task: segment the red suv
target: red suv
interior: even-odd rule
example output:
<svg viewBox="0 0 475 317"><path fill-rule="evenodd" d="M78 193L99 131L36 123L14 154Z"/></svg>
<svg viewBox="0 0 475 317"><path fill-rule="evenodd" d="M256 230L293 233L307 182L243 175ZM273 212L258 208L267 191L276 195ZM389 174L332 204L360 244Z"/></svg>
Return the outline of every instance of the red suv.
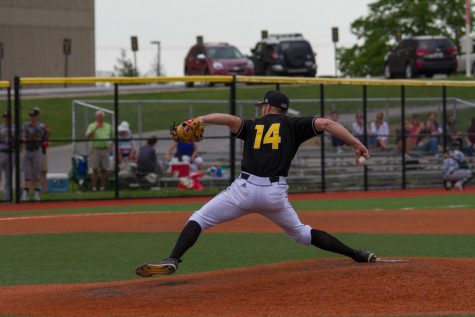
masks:
<svg viewBox="0 0 475 317"><path fill-rule="evenodd" d="M246 57L234 46L230 45L227 43L205 43L192 46L185 59L184 75L253 75L254 71L254 66L252 61ZM186 85L192 87L193 85L192 81Z"/></svg>

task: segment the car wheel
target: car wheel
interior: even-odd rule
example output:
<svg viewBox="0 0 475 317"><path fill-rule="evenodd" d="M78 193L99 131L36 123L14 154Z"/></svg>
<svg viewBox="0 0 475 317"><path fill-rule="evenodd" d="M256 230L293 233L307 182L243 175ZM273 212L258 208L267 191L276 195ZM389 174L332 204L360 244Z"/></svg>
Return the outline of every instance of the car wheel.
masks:
<svg viewBox="0 0 475 317"><path fill-rule="evenodd" d="M408 78L413 78L414 76L413 68L411 63L408 63L405 68L405 77Z"/></svg>
<svg viewBox="0 0 475 317"><path fill-rule="evenodd" d="M273 76L275 75L270 66L267 66L265 70L265 76Z"/></svg>
<svg viewBox="0 0 475 317"><path fill-rule="evenodd" d="M209 87L214 87L215 83L211 82L205 82L205 86L206 85ZM210 76L210 73L208 69L206 69L204 75L206 76Z"/></svg>
<svg viewBox="0 0 475 317"><path fill-rule="evenodd" d="M431 73L428 73L424 75L426 76L424 77L429 78L431 78L435 75Z"/></svg>
<svg viewBox="0 0 475 317"><path fill-rule="evenodd" d="M185 87L190 88L192 88L194 86L194 82L185 82ZM189 75L187 70L186 68L184 72L185 76L188 76Z"/></svg>
<svg viewBox="0 0 475 317"><path fill-rule="evenodd" d="M386 79L390 79L393 78L393 73L392 75L391 69L389 65L390 64L386 64L384 67L384 75Z"/></svg>

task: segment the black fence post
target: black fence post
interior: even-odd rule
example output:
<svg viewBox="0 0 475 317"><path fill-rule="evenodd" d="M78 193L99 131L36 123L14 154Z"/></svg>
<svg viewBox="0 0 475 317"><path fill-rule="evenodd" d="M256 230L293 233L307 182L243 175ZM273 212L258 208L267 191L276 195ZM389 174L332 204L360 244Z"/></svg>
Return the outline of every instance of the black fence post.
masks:
<svg viewBox="0 0 475 317"><path fill-rule="evenodd" d="M402 164L401 168L402 172L402 189L406 189L406 167L405 169L406 161L406 139L405 114L405 86L401 86L401 121L400 132L402 144L401 159Z"/></svg>
<svg viewBox="0 0 475 317"><path fill-rule="evenodd" d="M368 142L367 137L368 139L367 124L367 86L363 84L363 137L364 145L368 147ZM365 163L364 168L364 191L368 191L368 167Z"/></svg>
<svg viewBox="0 0 475 317"><path fill-rule="evenodd" d="M275 85L277 91L280 91L280 83L276 83L276 87Z"/></svg>
<svg viewBox="0 0 475 317"><path fill-rule="evenodd" d="M15 142L14 140L15 148L15 197L16 203L19 203L21 199L21 193L20 170L20 112L20 79L17 75L14 79L14 101L15 123Z"/></svg>
<svg viewBox="0 0 475 317"><path fill-rule="evenodd" d="M325 136L323 132L320 137L321 141L321 192L325 192L326 191L325 172ZM324 85L320 83L320 115L323 119L324 115Z"/></svg>
<svg viewBox="0 0 475 317"><path fill-rule="evenodd" d="M8 163L9 173L5 174L5 179L6 187L8 183L9 193L8 201L11 202L14 200L13 189L13 172L12 174L13 168L13 156L16 151L12 152L15 148L15 142L12 142L13 138L12 132L12 127L13 119L12 121L11 96L11 87L7 87L7 112L9 120L8 135L9 144L8 149L9 149L8 156Z"/></svg>
<svg viewBox="0 0 475 317"><path fill-rule="evenodd" d="M235 176L235 170L236 160L235 145L236 141L230 132L229 140L230 138L230 183L234 182ZM230 114L232 115L236 115L236 77L237 76L233 75L233 79L230 86Z"/></svg>
<svg viewBox="0 0 475 317"><path fill-rule="evenodd" d="M446 153L447 149L447 88L446 86L442 86L442 95L443 115L443 120L442 118L443 125L442 130L443 128L443 153Z"/></svg>
<svg viewBox="0 0 475 317"><path fill-rule="evenodd" d="M115 199L119 199L119 179L118 177L119 173L118 140L118 132L119 110L119 91L118 87L119 87L118 83L115 83L114 86L114 138L114 159L115 157L114 164L114 183Z"/></svg>

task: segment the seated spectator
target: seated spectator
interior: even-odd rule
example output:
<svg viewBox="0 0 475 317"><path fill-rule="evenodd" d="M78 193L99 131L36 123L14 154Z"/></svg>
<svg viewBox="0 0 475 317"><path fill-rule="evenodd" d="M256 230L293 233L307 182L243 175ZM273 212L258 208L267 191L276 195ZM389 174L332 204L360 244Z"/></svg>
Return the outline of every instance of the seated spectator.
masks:
<svg viewBox="0 0 475 317"><path fill-rule="evenodd" d="M130 129L128 124L125 120L118 126L118 151L119 163L126 161L132 162L137 160L137 153Z"/></svg>
<svg viewBox="0 0 475 317"><path fill-rule="evenodd" d="M457 143L461 146L459 150L463 151L463 139L460 134L456 126L456 121L455 117L451 114L447 116L446 123L446 143L449 144Z"/></svg>
<svg viewBox="0 0 475 317"><path fill-rule="evenodd" d="M472 172L468 164L465 159L463 152L459 151L460 143L454 142L451 147L450 151L446 155L446 157L443 162L443 179L445 182L445 188L450 190L453 186L463 192L464 187L472 178Z"/></svg>
<svg viewBox="0 0 475 317"><path fill-rule="evenodd" d="M343 149L344 142L340 139L332 135L331 136L331 140L333 148L339 153L340 153L343 151L342 147ZM335 111L334 110L331 114L331 115L330 119L336 122L338 122L339 118L339 113Z"/></svg>
<svg viewBox="0 0 475 317"><path fill-rule="evenodd" d="M426 120L423 129L420 130L418 137L418 141L416 149L420 151L430 151L432 155L436 156L438 153L438 132L435 132L433 128L434 123L430 120Z"/></svg>
<svg viewBox="0 0 475 317"><path fill-rule="evenodd" d="M166 154L166 160L169 161L171 160L172 156L171 157L173 151L176 150L174 156L177 160L182 162L189 163L191 168L199 169L203 168L203 159L199 155L199 144L195 142L191 143L173 142L170 147Z"/></svg>
<svg viewBox="0 0 475 317"><path fill-rule="evenodd" d="M411 138L411 142L413 146L417 146L418 140L418 136L421 129L421 123L417 114L415 114L411 116L410 122L409 133Z"/></svg>
<svg viewBox="0 0 475 317"><path fill-rule="evenodd" d="M370 139L369 146L372 147L380 148L383 150L388 150L388 144L387 140L389 135L389 128L388 124L384 119L384 114L381 112L376 115L376 120L371 123L370 132Z"/></svg>
<svg viewBox="0 0 475 317"><path fill-rule="evenodd" d="M410 128L411 124L407 119L405 122L405 127L404 136L405 142L403 142L402 133L401 135L401 130L399 127L396 131L396 150L399 154L403 152L403 146L405 143L405 153L407 158L412 145L412 139L410 135Z"/></svg>
<svg viewBox="0 0 475 317"><path fill-rule="evenodd" d="M162 168L157 156L156 152L155 147L157 143L157 138L153 136L147 139L147 143L139 148L137 164L138 165L137 169L139 172L161 174L162 172Z"/></svg>
<svg viewBox="0 0 475 317"><path fill-rule="evenodd" d="M360 111L359 110L356 114L356 121L352 123L352 134L357 138L364 144L364 125L363 120L364 122L363 113Z"/></svg>
<svg viewBox="0 0 475 317"><path fill-rule="evenodd" d="M465 140L466 142L466 146L465 148L467 155L472 156L475 149L475 118L471 118L471 123L469 127L467 128Z"/></svg>

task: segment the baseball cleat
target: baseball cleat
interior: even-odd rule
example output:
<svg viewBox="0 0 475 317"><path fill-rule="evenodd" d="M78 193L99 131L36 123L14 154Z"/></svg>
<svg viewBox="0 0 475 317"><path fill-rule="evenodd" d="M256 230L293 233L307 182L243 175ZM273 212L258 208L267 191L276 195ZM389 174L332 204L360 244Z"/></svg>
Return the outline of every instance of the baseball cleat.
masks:
<svg viewBox="0 0 475 317"><path fill-rule="evenodd" d="M357 250L355 255L353 258L356 262L361 263L374 263L376 262L376 258L375 254L369 251L360 249L361 250Z"/></svg>
<svg viewBox="0 0 475 317"><path fill-rule="evenodd" d="M135 272L138 276L145 277L150 277L154 275L167 275L172 274L178 269L178 264L182 260L172 258L168 258L160 261L148 262L143 264L136 268Z"/></svg>

